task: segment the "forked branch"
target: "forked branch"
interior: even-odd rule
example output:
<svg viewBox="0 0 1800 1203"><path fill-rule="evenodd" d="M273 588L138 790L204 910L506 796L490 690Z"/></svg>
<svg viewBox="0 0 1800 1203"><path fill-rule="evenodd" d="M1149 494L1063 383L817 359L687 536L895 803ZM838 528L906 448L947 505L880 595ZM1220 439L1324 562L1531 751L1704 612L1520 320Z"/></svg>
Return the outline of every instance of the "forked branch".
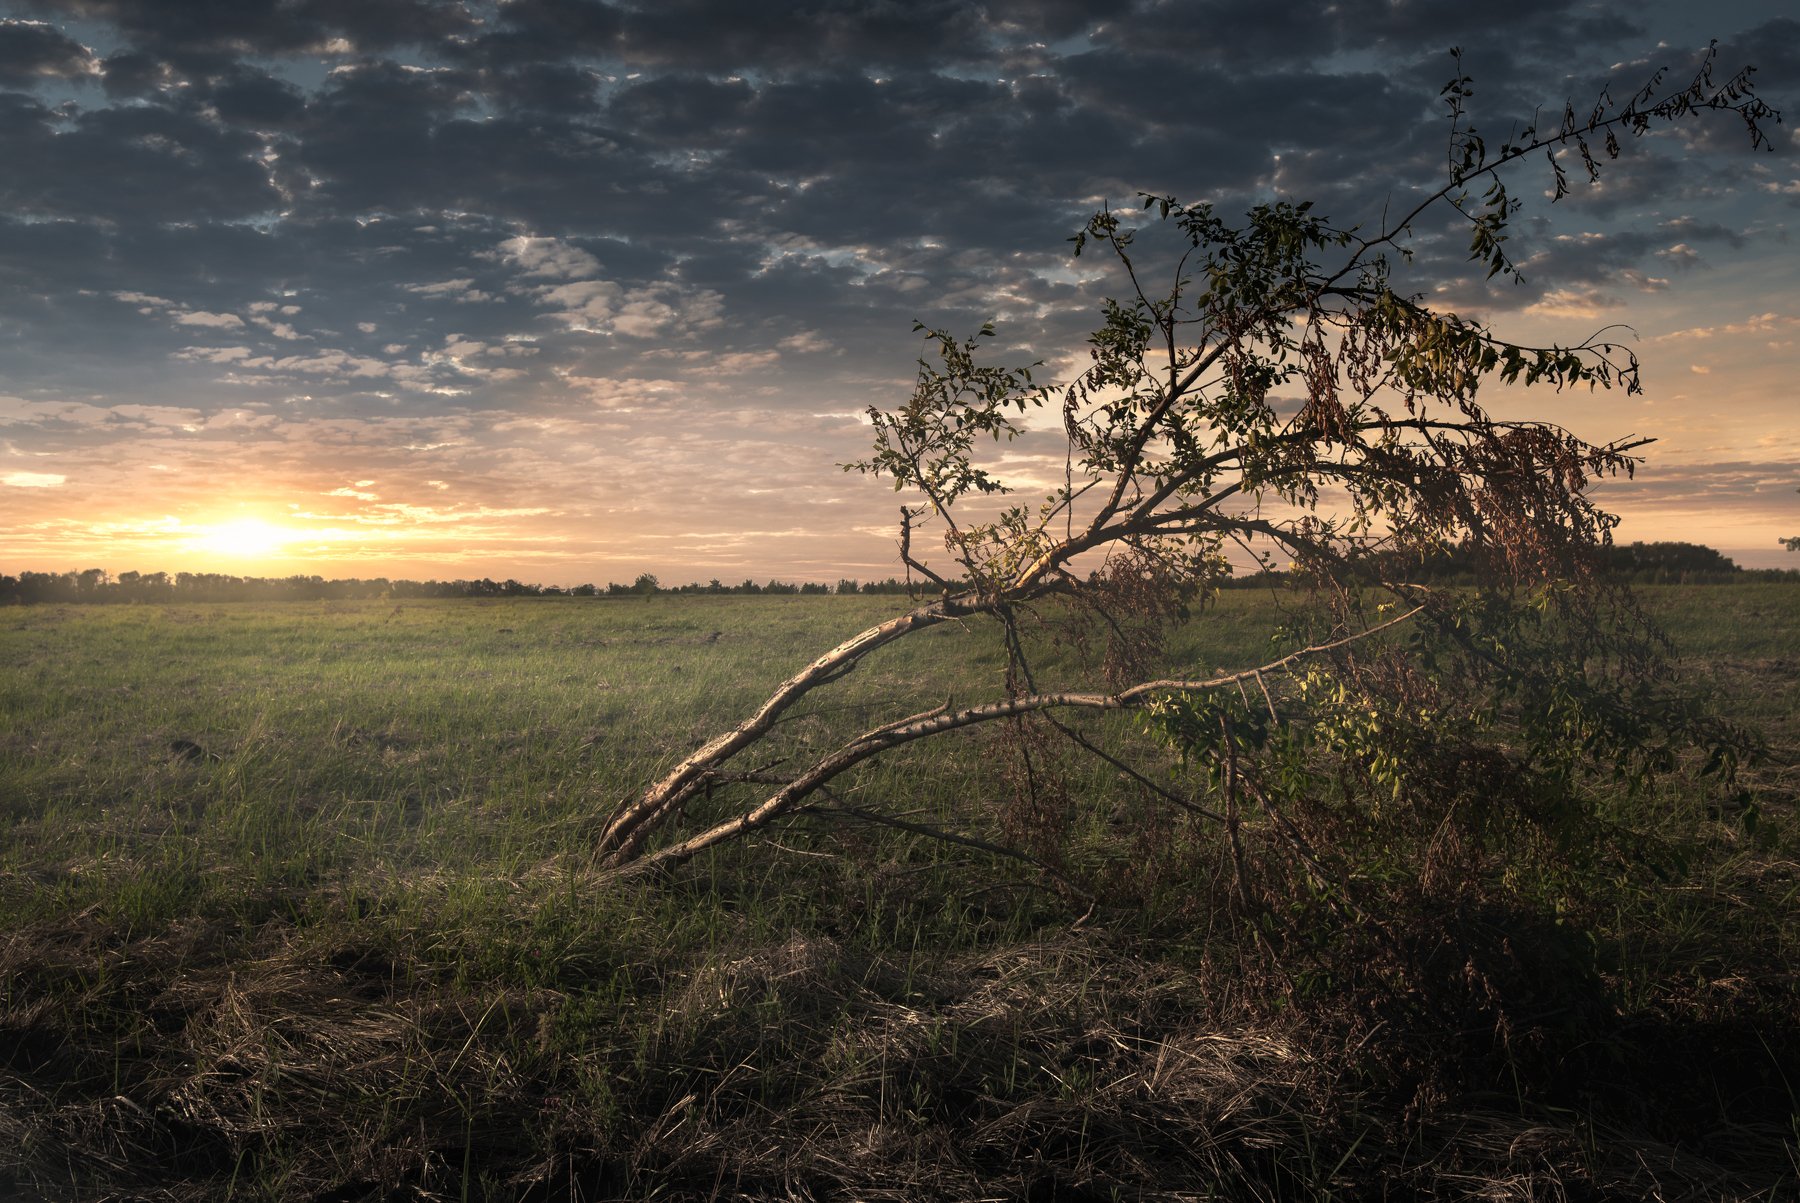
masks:
<svg viewBox="0 0 1800 1203"><path fill-rule="evenodd" d="M1383 622L1335 640L1314 644L1257 666L1227 674L1198 679L1166 679L1147 681L1111 693L1058 691L1013 696L955 710L942 708L870 731L826 755L757 804L689 838L639 858L613 857L614 866L664 867L680 864L706 849L756 830L787 816L840 775L867 760L907 744L960 729L1047 710L1116 710L1142 707L1158 696L1209 691L1254 681L1308 659L1355 644L1411 620L1426 608L1421 604Z"/></svg>

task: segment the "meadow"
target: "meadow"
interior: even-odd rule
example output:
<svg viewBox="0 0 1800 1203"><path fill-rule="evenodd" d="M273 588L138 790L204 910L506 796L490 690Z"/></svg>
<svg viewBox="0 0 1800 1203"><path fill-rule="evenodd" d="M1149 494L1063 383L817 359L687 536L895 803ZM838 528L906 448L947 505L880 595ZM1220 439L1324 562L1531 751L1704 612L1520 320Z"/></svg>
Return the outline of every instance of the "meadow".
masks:
<svg viewBox="0 0 1800 1203"><path fill-rule="evenodd" d="M818 652L906 604L894 597L688 597L6 607L0 621L0 1194L30 1199L1197 1198L1792 1199L1800 1187L1800 586L1773 584L1645 587L1646 604L1673 635L1686 687L1766 734L1768 753L1748 769L1754 823L1686 767L1607 812L1626 850L1514 891L1520 902L1397 919L1392 928L1437 950L1402 975L1304 904L1252 924L1222 917L1198 883L1159 882L1154 905L1108 906L1057 889L1028 864L898 827L806 819L706 855L665 878L603 879L591 853L604 814ZM885 651L789 724L798 743L864 729L889 701L906 710L991 693L1005 658L993 631L950 624ZM875 764L847 788L911 822L942 826L1000 788L995 746L971 734ZM1170 648L1179 663L1234 669L1268 658L1271 601L1237 590L1194 617ZM1119 774L1087 759L1067 771L1103 842ZM1089 725L1107 747L1131 740L1131 719Z"/></svg>

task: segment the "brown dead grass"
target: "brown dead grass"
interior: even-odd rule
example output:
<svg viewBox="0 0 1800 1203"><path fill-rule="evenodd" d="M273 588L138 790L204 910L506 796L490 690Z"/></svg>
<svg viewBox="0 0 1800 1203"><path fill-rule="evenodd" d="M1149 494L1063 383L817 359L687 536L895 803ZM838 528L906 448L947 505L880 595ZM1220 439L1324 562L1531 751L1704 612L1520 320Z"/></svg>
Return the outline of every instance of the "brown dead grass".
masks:
<svg viewBox="0 0 1800 1203"><path fill-rule="evenodd" d="M928 965L860 954L814 933L658 966L637 1001L572 1044L559 1034L574 1000L560 990L478 989L404 970L386 949L263 934L256 954L201 924L107 947L99 930L14 932L0 951L0 972L15 985L0 1016L0 1045L14 1050L0 1074L0 1141L15 1184L54 1198L200 1200L225 1196L301 1199L1143 1199L1777 1200L1794 1182L1779 1171L1793 1132L1741 1122L1686 1141L1576 1113L1547 1081L1527 1083L1541 1098L1510 1097L1480 1084L1510 1054L1479 1033L1403 1030L1340 999L1253 1008L1245 1000L1284 988L1278 971L1252 963L1175 966L1125 939L1079 931ZM1648 1056L1666 1036L1611 1022L1615 1054ZM135 1029L84 1028L74 1019L121 1013L121 990L137 1000ZM1538 1051L1584 1074L1576 1049ZM1445 999L1410 999L1419 1012Z"/></svg>

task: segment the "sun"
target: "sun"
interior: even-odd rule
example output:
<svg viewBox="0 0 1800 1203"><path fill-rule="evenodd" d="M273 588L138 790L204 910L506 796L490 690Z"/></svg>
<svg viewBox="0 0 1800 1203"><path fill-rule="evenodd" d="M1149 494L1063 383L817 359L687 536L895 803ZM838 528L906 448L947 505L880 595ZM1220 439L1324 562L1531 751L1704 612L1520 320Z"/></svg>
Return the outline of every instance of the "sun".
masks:
<svg viewBox="0 0 1800 1203"><path fill-rule="evenodd" d="M255 518L244 518L210 527L194 544L198 548L220 554L243 558L253 558L270 556L281 550L286 544L302 537L302 533Z"/></svg>

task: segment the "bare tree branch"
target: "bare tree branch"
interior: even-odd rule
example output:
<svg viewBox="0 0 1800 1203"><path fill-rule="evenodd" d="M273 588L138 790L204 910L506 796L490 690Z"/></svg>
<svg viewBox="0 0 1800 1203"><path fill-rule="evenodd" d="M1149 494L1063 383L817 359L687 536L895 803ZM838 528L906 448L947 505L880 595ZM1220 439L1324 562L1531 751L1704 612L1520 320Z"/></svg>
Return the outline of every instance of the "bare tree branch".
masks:
<svg viewBox="0 0 1800 1203"><path fill-rule="evenodd" d="M646 855L638 864L664 866L682 863L701 851L764 826L791 813L807 797L844 772L869 759L903 745L950 731L1040 711L1066 708L1106 710L1137 708L1161 694L1207 691L1255 679L1311 657L1342 648L1395 627L1425 610L1418 606L1380 624L1336 640L1315 644L1252 668L1209 678L1147 681L1111 694L1059 691L1010 697L953 711L931 712L916 719L865 734L827 755L757 805L687 839ZM614 865L629 865L630 858L614 857Z"/></svg>

